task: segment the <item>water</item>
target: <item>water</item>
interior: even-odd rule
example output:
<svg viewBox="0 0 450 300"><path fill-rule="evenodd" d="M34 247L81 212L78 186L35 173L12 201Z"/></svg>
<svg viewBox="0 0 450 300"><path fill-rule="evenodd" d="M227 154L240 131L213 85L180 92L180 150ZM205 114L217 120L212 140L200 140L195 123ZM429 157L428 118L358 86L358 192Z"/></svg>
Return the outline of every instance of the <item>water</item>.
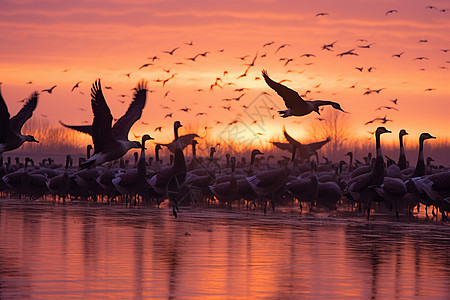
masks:
<svg viewBox="0 0 450 300"><path fill-rule="evenodd" d="M0 299L23 298L41 299L105 298L240 299L244 298L293 299L370 299L448 299L450 292L450 225L430 221L426 222L400 223L383 220L371 221L355 217L330 217L325 214L310 214L301 216L291 213L272 213L265 216L258 212L197 208L182 210L178 220L174 219L169 208L127 208L121 205L83 204L60 204L0 199Z"/></svg>

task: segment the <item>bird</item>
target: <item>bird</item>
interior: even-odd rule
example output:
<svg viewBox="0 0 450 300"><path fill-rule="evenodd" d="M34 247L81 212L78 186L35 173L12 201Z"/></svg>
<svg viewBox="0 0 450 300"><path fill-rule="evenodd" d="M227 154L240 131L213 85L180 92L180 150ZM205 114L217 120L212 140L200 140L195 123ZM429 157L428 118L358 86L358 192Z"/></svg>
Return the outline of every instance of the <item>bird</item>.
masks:
<svg viewBox="0 0 450 300"><path fill-rule="evenodd" d="M134 88L135 91L133 99L126 112L119 120L117 120L112 128L113 135L115 138L124 139L128 136L128 132L134 123L141 117L143 109L146 103L146 90L147 92L146 82L143 81L138 83L138 87ZM58 122L64 127L81 132L92 136L92 125L68 125L60 121Z"/></svg>
<svg viewBox="0 0 450 300"><path fill-rule="evenodd" d="M376 147L376 157L374 166L370 172L362 174L353 178L349 181L345 190L346 194L352 198L359 203L363 202L363 203L367 205L367 218L369 220L371 203L376 193L373 189L373 187L382 185L384 181L385 166L384 165L384 159L381 147L381 135L385 133L392 133L384 127L378 127L375 133Z"/></svg>
<svg viewBox="0 0 450 300"><path fill-rule="evenodd" d="M112 178L112 183L118 192L122 194L131 194L144 193L148 186L146 179L147 172L145 157L145 141L154 139L148 134L142 135L142 145L140 157L136 168L132 170L118 175L113 179Z"/></svg>
<svg viewBox="0 0 450 300"><path fill-rule="evenodd" d="M94 116L92 127L92 137L94 145L94 155L80 165L82 169L97 165L120 158L133 148L139 148L143 147L139 141L129 141L127 136L130 128L140 117L142 113L142 108L130 106L131 113L129 115L125 114L122 118L117 121L118 127L116 134L114 134L111 124L113 118L102 92L100 78L94 82L91 91L91 104ZM146 83L142 82L138 86L136 98L141 97L146 98Z"/></svg>
<svg viewBox="0 0 450 300"><path fill-rule="evenodd" d="M283 99L288 109L283 111L279 111L281 117L285 118L291 116L303 116L308 114L314 111L320 115L319 108L320 106L329 105L338 110L345 112L341 107L339 103L325 100L321 100L307 101L303 100L298 93L291 89L285 86L270 79L268 75L266 70L262 70L262 74L267 84L279 94Z"/></svg>
<svg viewBox="0 0 450 300"><path fill-rule="evenodd" d="M399 138L400 152L398 162L397 164L400 169L401 170L402 170L406 169L407 165L407 162L404 148L403 143L403 136L408 135L408 134L405 129L401 129L399 133Z"/></svg>
<svg viewBox="0 0 450 300"><path fill-rule="evenodd" d="M178 49L180 48L178 47L175 48L169 51L163 51L161 52L166 53L170 55L174 55L172 54Z"/></svg>
<svg viewBox="0 0 450 300"><path fill-rule="evenodd" d="M380 110L384 108L385 109L391 110L392 109L398 111L398 109L394 107L388 106L381 106L376 109L375 110L375 111Z"/></svg>
<svg viewBox="0 0 450 300"><path fill-rule="evenodd" d="M58 86L56 85L52 86L51 88L47 89L44 89L40 92L48 92L50 94L54 91L52 90Z"/></svg>
<svg viewBox="0 0 450 300"><path fill-rule="evenodd" d="M264 47L272 45L274 42L274 41L266 43L261 47Z"/></svg>
<svg viewBox="0 0 450 300"><path fill-rule="evenodd" d="M337 56L341 57L341 58L346 55L351 55L358 56L358 54L352 51L356 50L354 49L350 49L350 50L340 53L335 56Z"/></svg>
<svg viewBox="0 0 450 300"><path fill-rule="evenodd" d="M386 11L385 15L387 16L388 15L394 13L398 13L398 10L392 9L394 10L390 10Z"/></svg>
<svg viewBox="0 0 450 300"><path fill-rule="evenodd" d="M323 12L319 13L318 13L314 16L316 17L329 15L329 13Z"/></svg>
<svg viewBox="0 0 450 300"><path fill-rule="evenodd" d="M153 65L152 63L147 63L142 65L139 67L139 71L140 70L143 68Z"/></svg>
<svg viewBox="0 0 450 300"><path fill-rule="evenodd" d="M71 90L72 93L73 91L73 90L79 87L79 84L83 81L80 81L76 83Z"/></svg>
<svg viewBox="0 0 450 300"><path fill-rule="evenodd" d="M360 48L369 48L376 43L370 43L370 44L358 46Z"/></svg>
<svg viewBox="0 0 450 300"><path fill-rule="evenodd" d="M222 182L218 183L217 182L209 186L209 189L216 199L223 203L228 203L229 207L236 198L238 192L238 188L237 181L235 174L235 164L236 160L235 156L230 158L231 166L231 176L229 181Z"/></svg>
<svg viewBox="0 0 450 300"><path fill-rule="evenodd" d="M395 57L399 58L406 52L401 52L397 54L393 54L392 57Z"/></svg>
<svg viewBox="0 0 450 300"><path fill-rule="evenodd" d="M30 119L37 105L38 97L38 93L36 92L32 93L28 99L26 103L22 108L15 116L11 118L6 104L4 100L0 89L0 155L4 152L13 150L18 148L25 142L33 142L40 143L31 135L22 135L21 130L25 122Z"/></svg>
<svg viewBox="0 0 450 300"><path fill-rule="evenodd" d="M289 44L284 44L280 46L279 46L275 52L275 54L280 50L285 47L288 46L292 46Z"/></svg>
<svg viewBox="0 0 450 300"><path fill-rule="evenodd" d="M179 142L178 129L183 125L178 121L174 121L174 147L175 145L174 161L172 165L158 170L154 173L154 175L147 180L148 183L157 194L162 195L166 195L170 201L174 202L173 213L176 218L177 214L176 212L178 203L175 202L174 199L169 199L173 196L180 196L178 195L174 195L180 187L184 182L186 178L186 174L187 168L182 148Z"/></svg>
<svg viewBox="0 0 450 300"><path fill-rule="evenodd" d="M333 43L321 45L323 46L321 47L323 51L324 50L333 51L333 50L329 48L333 48L335 43L338 41L334 41Z"/></svg>

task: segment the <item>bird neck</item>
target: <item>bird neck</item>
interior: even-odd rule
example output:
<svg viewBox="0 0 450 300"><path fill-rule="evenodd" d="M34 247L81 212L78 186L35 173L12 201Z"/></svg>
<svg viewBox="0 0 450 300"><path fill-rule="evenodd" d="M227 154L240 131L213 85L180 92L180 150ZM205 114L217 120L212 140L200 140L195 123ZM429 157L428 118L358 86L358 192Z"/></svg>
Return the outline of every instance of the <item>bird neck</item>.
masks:
<svg viewBox="0 0 450 300"><path fill-rule="evenodd" d="M192 143L192 154L194 160L196 157L196 144L194 143Z"/></svg>
<svg viewBox="0 0 450 300"><path fill-rule="evenodd" d="M155 148L155 161L158 162L160 161L159 156L159 154L160 148Z"/></svg>
<svg viewBox="0 0 450 300"><path fill-rule="evenodd" d="M145 153L145 147L143 142L142 145L143 143L142 147L139 160L137 166L138 174L141 176L145 176L146 174L146 170Z"/></svg>
<svg viewBox="0 0 450 300"><path fill-rule="evenodd" d="M377 175L385 177L384 176L384 160L382 151L381 146L381 141L380 134L377 134L376 137L376 156L375 165L373 169L373 172Z"/></svg>

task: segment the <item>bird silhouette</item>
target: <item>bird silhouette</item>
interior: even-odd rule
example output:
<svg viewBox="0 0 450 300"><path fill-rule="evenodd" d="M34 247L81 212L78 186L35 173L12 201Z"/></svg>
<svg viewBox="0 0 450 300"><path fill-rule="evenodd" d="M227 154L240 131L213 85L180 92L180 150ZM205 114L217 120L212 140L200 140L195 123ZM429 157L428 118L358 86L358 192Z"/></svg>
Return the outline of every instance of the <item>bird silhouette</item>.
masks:
<svg viewBox="0 0 450 300"><path fill-rule="evenodd" d="M21 130L25 122L30 119L37 105L38 97L38 93L34 92L28 99L26 103L18 113L14 117L10 118L10 113L9 115L8 109L0 91L0 154L4 152L14 150L18 148L25 142L39 142L31 135L22 135Z"/></svg>
<svg viewBox="0 0 450 300"><path fill-rule="evenodd" d="M73 92L73 90L79 87L79 84L83 81L80 81L78 82L72 87L71 92Z"/></svg>
<svg viewBox="0 0 450 300"><path fill-rule="evenodd" d="M406 52L401 52L397 54L393 54L392 57L395 57L399 58Z"/></svg>
<svg viewBox="0 0 450 300"><path fill-rule="evenodd" d="M178 49L180 48L178 47L175 48L169 51L163 51L161 52L166 53L170 55L174 55L172 54Z"/></svg>
<svg viewBox="0 0 450 300"><path fill-rule="evenodd" d="M390 10L386 11L385 15L387 16L388 15L394 13L398 13L398 10L392 9L394 10Z"/></svg>
<svg viewBox="0 0 450 300"><path fill-rule="evenodd" d="M284 44L280 46L279 46L275 52L275 54L280 50L285 47L288 46L292 46L289 44Z"/></svg>
<svg viewBox="0 0 450 300"><path fill-rule="evenodd" d="M54 85L54 86L48 89L44 89L40 92L48 92L50 94L54 91L52 90L58 86L56 85Z"/></svg>
<svg viewBox="0 0 450 300"><path fill-rule="evenodd" d="M306 101L302 99L298 93L291 89L281 84L276 82L269 78L266 70L262 70L262 74L266 83L282 97L288 109L283 111L278 111L283 118L291 116L303 116L308 114L314 111L320 115L319 108L320 106L329 105L338 110L345 112L340 106L340 104L332 101L324 100Z"/></svg>

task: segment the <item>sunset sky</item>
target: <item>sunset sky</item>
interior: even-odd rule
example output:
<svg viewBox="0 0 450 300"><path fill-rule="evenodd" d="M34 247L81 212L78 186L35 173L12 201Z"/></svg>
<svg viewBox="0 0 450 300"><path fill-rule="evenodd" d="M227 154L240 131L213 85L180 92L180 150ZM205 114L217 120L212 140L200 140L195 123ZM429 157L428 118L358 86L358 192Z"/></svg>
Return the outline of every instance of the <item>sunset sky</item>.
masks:
<svg viewBox="0 0 450 300"><path fill-rule="evenodd" d="M11 114L15 114L24 103L19 102L35 90L39 91L57 85L52 94L42 92L33 118L45 118L56 125L59 120L71 124L90 124L92 120L89 91L94 81L101 77L105 97L115 118L119 118L127 108L134 88L141 79L147 80L150 89L142 118L131 130L130 139L146 132L162 143L172 139L172 126L174 119L199 129L199 135L204 135L206 126L211 135L228 134L234 130L265 142L281 135L283 125L296 138L308 140L307 129L320 116L315 113L305 117L280 118L276 110L285 108L283 100L261 80L261 70L266 69L273 80L279 81L302 94L309 90L308 99L326 99L338 102L349 113L349 127L356 138L366 139L381 123L363 124L377 117L394 120L383 125L395 133L386 139L397 139L397 132L404 127L409 133L408 140L416 141L421 132L428 132L442 140L450 138L450 84L450 3L446 1L369 1L357 0L277 1L265 0L243 1L163 1L119 0L97 1L92 0L52 1L2 0L0 15L0 50L1 90ZM255 61L245 77L239 78L255 57ZM336 56L351 49L359 55ZM329 52L321 46L335 42ZM155 81L169 78L175 74L165 85ZM194 61L187 59L208 51ZM369 89L382 91L363 95ZM153 132L157 126L163 126L162 132ZM240 100L223 101L243 95ZM79 89L70 90L80 80ZM396 108L375 110L381 106ZM193 109L188 112L180 111L186 107ZM210 87L217 81L221 86ZM173 118L165 118L172 111ZM163 52L174 50L173 55ZM142 65L153 64L138 70ZM260 95L266 91L270 96Z"/></svg>

